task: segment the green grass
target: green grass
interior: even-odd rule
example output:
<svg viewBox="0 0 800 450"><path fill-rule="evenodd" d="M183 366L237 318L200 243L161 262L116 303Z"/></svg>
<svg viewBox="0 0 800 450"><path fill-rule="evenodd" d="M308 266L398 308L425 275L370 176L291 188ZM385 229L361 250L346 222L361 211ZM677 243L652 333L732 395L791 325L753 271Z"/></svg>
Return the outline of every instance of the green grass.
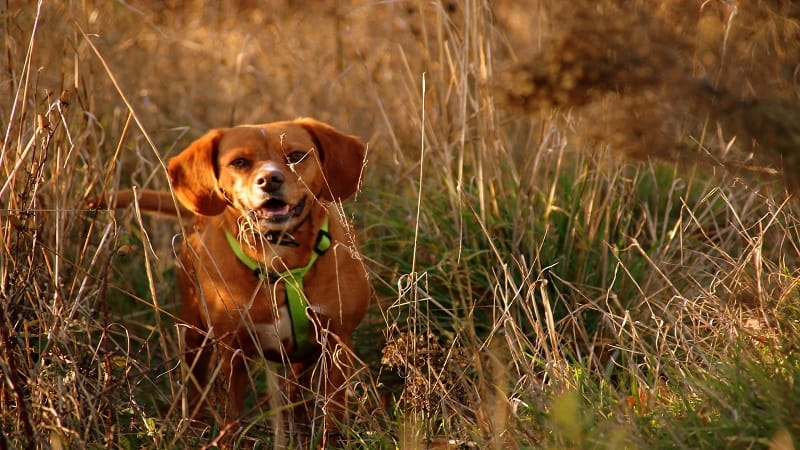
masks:
<svg viewBox="0 0 800 450"><path fill-rule="evenodd" d="M224 431L219 426L184 422L174 261L177 224L128 212L87 211L85 201L100 192L130 187L167 188L163 162L210 127L312 116L359 135L370 143L362 191L344 207L355 222L375 293L370 312L354 336L362 365L352 382L351 421L340 428L344 448L796 448L800 441L799 346L800 340L800 213L796 199L797 81L800 17L795 6L778 2L653 4L639 0L621 9L612 0L586 1L565 12L558 2L339 2L321 8L241 2L231 7L120 2L65 2L6 6L3 15L4 63L0 83L2 249L0 253L0 448L195 448L213 444ZM281 405L256 411L234 437L237 447L293 447L293 425L280 422ZM254 362L252 382L265 389L282 381L282 370Z"/></svg>

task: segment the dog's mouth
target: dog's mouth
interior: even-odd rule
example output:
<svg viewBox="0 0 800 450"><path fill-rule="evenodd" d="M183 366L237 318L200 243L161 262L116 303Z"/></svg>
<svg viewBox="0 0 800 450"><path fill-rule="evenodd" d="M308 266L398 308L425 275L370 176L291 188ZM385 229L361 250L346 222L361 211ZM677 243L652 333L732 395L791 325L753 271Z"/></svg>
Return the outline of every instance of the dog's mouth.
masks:
<svg viewBox="0 0 800 450"><path fill-rule="evenodd" d="M304 197L301 201L294 205L292 205L282 200L275 198L271 198L265 202L258 208L252 211L256 219L266 221L270 223L277 224L286 222L295 217L298 217L302 212L305 206L306 198Z"/></svg>

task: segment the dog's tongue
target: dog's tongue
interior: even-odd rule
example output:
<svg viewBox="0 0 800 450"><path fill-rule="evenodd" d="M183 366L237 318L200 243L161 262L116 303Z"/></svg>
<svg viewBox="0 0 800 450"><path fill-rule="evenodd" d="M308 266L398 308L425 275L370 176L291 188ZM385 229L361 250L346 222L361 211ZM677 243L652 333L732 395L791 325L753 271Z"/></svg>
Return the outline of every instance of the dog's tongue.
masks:
<svg viewBox="0 0 800 450"><path fill-rule="evenodd" d="M262 207L262 211L268 216L284 216L289 215L291 208L289 204L283 202L277 201L270 201Z"/></svg>
<svg viewBox="0 0 800 450"><path fill-rule="evenodd" d="M283 204L266 205L264 209L270 214L275 215L288 215L290 211L290 205L285 203L281 203Z"/></svg>
<svg viewBox="0 0 800 450"><path fill-rule="evenodd" d="M259 208L253 211L254 215L258 218L277 223L285 221L296 215L304 202L303 200L300 204L294 206L281 200L272 198L274 199L270 199Z"/></svg>

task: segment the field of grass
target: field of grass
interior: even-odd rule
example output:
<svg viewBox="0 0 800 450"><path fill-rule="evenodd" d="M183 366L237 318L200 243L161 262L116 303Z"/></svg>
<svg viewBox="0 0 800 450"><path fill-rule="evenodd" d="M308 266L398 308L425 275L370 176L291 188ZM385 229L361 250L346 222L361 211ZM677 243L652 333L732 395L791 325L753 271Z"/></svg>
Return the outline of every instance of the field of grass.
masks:
<svg viewBox="0 0 800 450"><path fill-rule="evenodd" d="M0 448L211 448L222 430L185 421L176 313L180 307L174 269L175 223L129 211L90 211L85 202L100 192L129 188L166 188L164 163L209 128L312 116L361 137L370 144L362 191L344 206L356 225L375 291L371 312L354 337L361 365L352 382L350 423L341 427L343 448L744 448L795 449L800 442L800 203L800 62L800 7L791 1L611 0L319 1L7 0L0 11L3 48L0 74ZM261 409L236 432L236 447L285 448L293 441L275 410ZM254 378L274 386L279 375L264 367Z"/></svg>

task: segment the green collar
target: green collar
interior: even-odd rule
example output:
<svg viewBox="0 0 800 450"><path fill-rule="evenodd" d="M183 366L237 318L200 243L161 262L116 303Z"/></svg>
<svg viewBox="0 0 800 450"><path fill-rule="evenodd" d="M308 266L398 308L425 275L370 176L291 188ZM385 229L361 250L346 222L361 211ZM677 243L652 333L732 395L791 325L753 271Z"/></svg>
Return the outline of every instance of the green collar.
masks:
<svg viewBox="0 0 800 450"><path fill-rule="evenodd" d="M267 271L245 253L236 237L227 231L225 232L226 238L232 251L245 266L252 270L255 276L262 280L274 283L284 281L288 307L295 343L295 350L292 355L303 356L311 350L310 339L311 329L310 320L306 313L309 303L304 291L303 279L320 255L324 254L330 247L332 242L328 227L328 220L327 215L317 236L314 250L309 261L305 266L291 269L277 274Z"/></svg>

